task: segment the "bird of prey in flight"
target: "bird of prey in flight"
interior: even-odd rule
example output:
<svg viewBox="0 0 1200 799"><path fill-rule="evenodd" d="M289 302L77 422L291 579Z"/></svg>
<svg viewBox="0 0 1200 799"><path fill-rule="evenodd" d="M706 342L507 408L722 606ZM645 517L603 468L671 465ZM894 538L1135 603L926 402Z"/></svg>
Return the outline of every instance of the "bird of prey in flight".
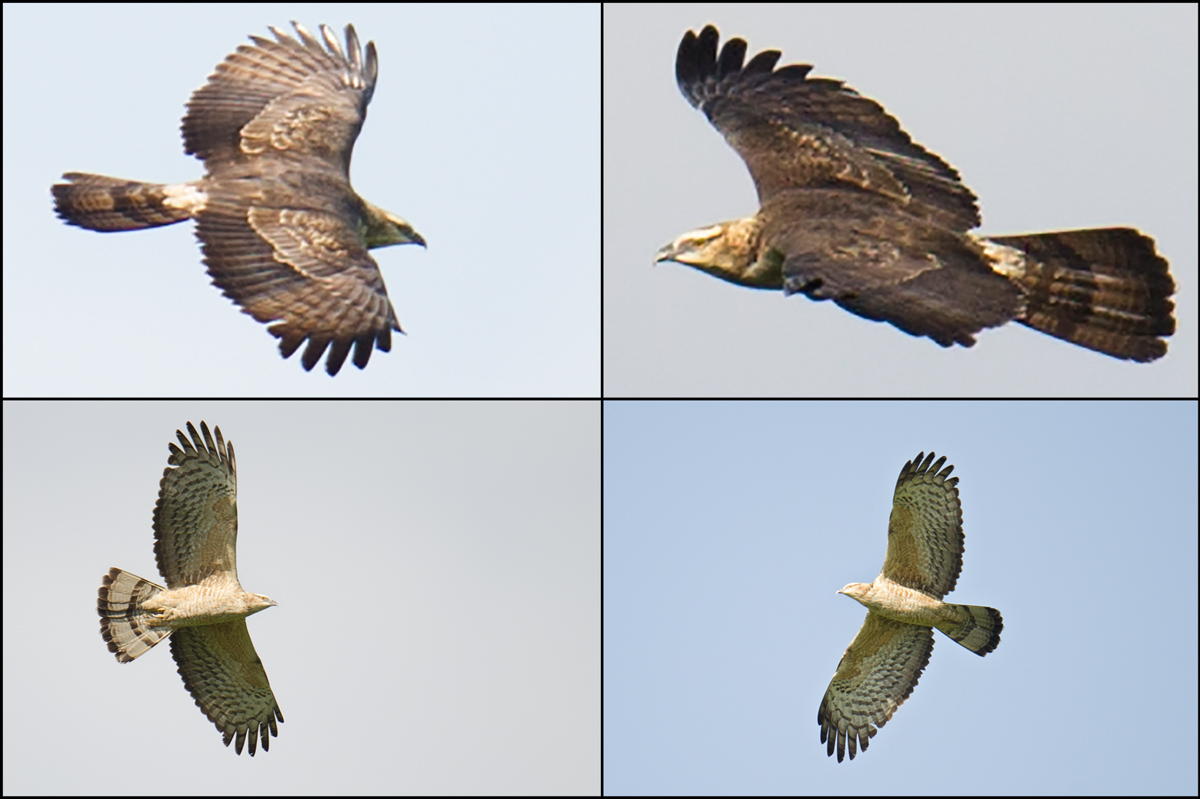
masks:
<svg viewBox="0 0 1200 799"><path fill-rule="evenodd" d="M1002 613L991 607L953 604L942 600L954 590L963 565L964 537L957 477L949 477L954 466L942 468L947 458L922 453L904 465L896 484L888 528L886 556L881 572L872 583L851 583L838 592L851 597L869 609L864 623L842 657L819 707L820 742L842 763L848 743L851 761L860 747L865 752L870 741L912 693L932 654L934 628L982 658L997 648L1003 628Z"/></svg>
<svg viewBox="0 0 1200 799"><path fill-rule="evenodd" d="M927 337L945 347L973 345L977 331L1015 321L1055 337L1121 359L1144 362L1163 357L1175 328L1172 278L1152 239L1131 228L1104 228L986 237L969 232L981 222L975 196L946 161L915 142L881 106L837 80L809 77L810 65L775 66L782 53L765 50L744 63L748 43L733 37L718 51L719 32L710 24L698 34L688 30L677 49L676 78L681 92L722 134L746 164L756 184L760 207L755 215L686 232L658 252L656 261L675 261L738 285L830 300L862 318L889 323L910 335Z"/></svg>
<svg viewBox="0 0 1200 799"><path fill-rule="evenodd" d="M379 72L375 44L369 41L364 54L352 24L345 28L345 49L327 26L320 26L322 41L294 21L297 39L273 27L274 41L257 36L228 56L190 99L182 125L185 151L204 161L206 175L184 184L155 184L74 172L64 174L65 182L52 187L58 214L66 223L101 232L147 229L193 219L211 281L248 314L269 326L285 359L308 341L300 363L310 371L328 351L326 372L336 375L353 346L355 366L365 368L374 348L390 351L392 331L402 332L371 249L396 244L426 244L410 223L361 199L349 184L351 151L364 122Z"/></svg>
<svg viewBox="0 0 1200 799"><path fill-rule="evenodd" d="M170 454L162 479L153 517L156 561L166 587L114 567L102 579L97 602L102 638L120 663L130 663L168 637L177 669L194 701L240 755L246 742L252 757L260 741L265 752L284 719L262 663L249 636L246 617L278 604L267 596L246 592L239 582L236 565L237 525L237 478L234 448L215 427L215 440L203 421L199 431L188 421L186 431L176 430L180 445L169 444ZM120 712L130 712L132 701Z"/></svg>

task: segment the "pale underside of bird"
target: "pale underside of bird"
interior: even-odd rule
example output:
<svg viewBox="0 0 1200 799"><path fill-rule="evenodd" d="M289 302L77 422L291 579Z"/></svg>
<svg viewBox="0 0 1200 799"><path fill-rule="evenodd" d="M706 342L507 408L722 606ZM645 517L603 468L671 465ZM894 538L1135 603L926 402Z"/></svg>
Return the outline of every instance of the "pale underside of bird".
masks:
<svg viewBox="0 0 1200 799"><path fill-rule="evenodd" d="M277 604L267 596L246 592L239 583L236 566L237 512L236 465L232 443L226 445L219 427L214 438L203 421L199 433L189 421L186 435L177 430L180 447L170 443L169 466L164 470L153 518L156 560L166 587L114 567L104 577L97 602L102 636L120 663L132 662L164 639L171 638L171 651L185 685L197 705L222 734L226 746L235 741L235 751L240 755L246 742L252 757L260 740L263 750L269 749L269 736L277 736L277 723L284 720L262 664L249 637L246 617Z"/></svg>
<svg viewBox="0 0 1200 799"><path fill-rule="evenodd" d="M366 202L350 187L350 158L376 84L379 62L373 41L364 53L352 24L345 28L345 48L327 26L321 25L321 40L295 22L296 39L273 27L274 41L257 36L228 56L189 101L182 126L185 150L205 162L205 177L185 184L155 184L76 172L63 174L67 182L52 186L58 215L69 224L100 232L139 230L194 219L211 281L246 313L268 325L286 359L307 341L300 363L310 371L327 352L326 373L336 375L352 348L356 367L365 368L374 349L390 351L392 331L402 332L371 248L426 242L406 220Z"/></svg>
<svg viewBox="0 0 1200 799"><path fill-rule="evenodd" d="M951 604L941 600L954 589L962 568L964 538L957 477L950 477L953 466L942 467L947 457L921 453L903 466L896 485L888 530L887 551L883 568L873 583L851 583L840 590L869 609L864 623L842 657L820 705L817 721L821 728L820 737L831 757L836 749L839 763L843 761L847 747L852 761L858 748L866 751L870 740L912 693L933 649L933 629L938 629L965 648L982 657L996 649L1004 625L1000 611L989 607Z"/></svg>

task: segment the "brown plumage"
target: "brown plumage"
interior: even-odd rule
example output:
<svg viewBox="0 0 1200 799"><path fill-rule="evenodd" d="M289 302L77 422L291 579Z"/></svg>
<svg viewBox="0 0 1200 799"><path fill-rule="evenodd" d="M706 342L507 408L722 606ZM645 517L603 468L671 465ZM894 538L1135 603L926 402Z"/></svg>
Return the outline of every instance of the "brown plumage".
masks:
<svg viewBox="0 0 1200 799"><path fill-rule="evenodd" d="M255 37L219 64L207 83L192 95L182 127L185 150L205 162L206 177L186 184L152 184L81 173L65 173L66 182L52 187L58 215L67 223L102 232L144 229L194 218L212 282L254 319L269 324L286 359L307 341L301 364L310 371L328 350L326 372L336 375L353 346L355 366L365 367L374 348L389 351L392 331L401 331L378 267L368 250L391 244L426 243L408 222L362 200L349 184L350 157L376 83L379 66L373 41L366 46L365 59L353 26L347 25L345 50L327 26L320 26L324 44L295 22L297 39L271 27L276 41Z"/></svg>
<svg viewBox="0 0 1200 799"><path fill-rule="evenodd" d="M698 35L688 30L677 52L676 75L680 91L722 134L744 160L756 184L761 208L756 215L687 232L659 251L657 261L676 261L738 285L831 300L860 317L889 323L912 335L929 337L942 346L973 345L976 332L1014 320L1045 333L1118 358L1144 362L1162 357L1175 327L1171 297L1175 289L1166 261L1156 252L1153 240L1130 228L1114 228L984 237L968 232L981 223L975 196L946 161L913 141L878 103L831 79L809 77L810 65L775 66L781 53L767 50L745 62L747 42L731 38L718 53L719 31L708 25Z"/></svg>

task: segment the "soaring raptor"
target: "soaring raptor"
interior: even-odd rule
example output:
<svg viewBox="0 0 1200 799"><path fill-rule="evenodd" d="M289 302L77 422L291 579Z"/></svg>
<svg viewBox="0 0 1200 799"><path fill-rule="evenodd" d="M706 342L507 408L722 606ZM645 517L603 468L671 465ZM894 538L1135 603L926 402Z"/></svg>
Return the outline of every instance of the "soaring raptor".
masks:
<svg viewBox="0 0 1200 799"><path fill-rule="evenodd" d="M277 723L284 720L262 664L249 637L245 617L278 604L268 597L243 591L236 570L237 507L235 458L232 443L227 446L218 427L215 440L203 421L199 433L189 421L186 435L176 431L182 449L172 443L154 514L155 556L167 588L114 567L104 576L98 602L102 636L120 663L131 662L168 636L180 676L199 707L223 735L226 747L236 737L235 752L240 754L248 737L251 757L260 738L264 750L270 749L268 735L277 736Z"/></svg>
<svg viewBox="0 0 1200 799"><path fill-rule="evenodd" d="M933 649L933 627L969 650L984 657L998 646L1003 625L1001 614L995 608L944 603L942 597L953 590L962 567L964 540L957 477L949 478L953 466L942 467L947 458L921 454L904 465L897 482L888 530L888 547L882 571L872 584L851 583L838 592L851 597L869 609L863 626L844 653L818 710L821 743L827 743L827 755L832 756L836 742L839 763L843 760L848 740L851 761L858 746L866 751L869 741L913 691Z"/></svg>
<svg viewBox="0 0 1200 799"><path fill-rule="evenodd" d="M914 141L880 105L836 80L808 77L811 65L775 67L780 51L763 51L743 64L748 44L738 37L727 41L718 54L719 32L712 26L685 35L677 52L676 78L683 95L708 118L744 160L756 184L761 209L755 215L688 232L660 250L656 260L682 263L734 284L829 300L860 317L889 323L912 335L929 337L942 346L973 345L976 332L1014 320L1055 337L1117 358L1146 362L1163 356L1175 327L1171 297L1176 289L1165 260L1157 254L1153 240L1128 227L984 237L968 232L981 223L975 197L948 163Z"/></svg>
<svg viewBox="0 0 1200 799"><path fill-rule="evenodd" d="M402 332L371 249L395 244L426 243L407 221L365 202L349 183L350 158L376 84L378 64L375 46L369 41L364 58L354 27L347 25L345 51L328 26L320 26L324 44L294 21L298 40L272 27L276 41L254 36L218 65L206 84L191 96L182 126L185 151L204 161L206 177L183 184L151 184L71 171L53 189L57 213L67 223L102 232L144 229L194 219L211 280L223 293L277 336L285 359L307 341L301 364L310 371L328 350L326 372L336 375L353 345L355 366L365 368L374 348L389 351L392 331Z"/></svg>

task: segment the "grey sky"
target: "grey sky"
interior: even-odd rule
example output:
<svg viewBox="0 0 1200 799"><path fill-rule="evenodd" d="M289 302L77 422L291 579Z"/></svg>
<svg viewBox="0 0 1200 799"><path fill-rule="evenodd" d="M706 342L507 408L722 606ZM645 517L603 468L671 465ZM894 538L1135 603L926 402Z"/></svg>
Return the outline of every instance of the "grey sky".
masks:
<svg viewBox="0 0 1200 799"><path fill-rule="evenodd" d="M883 5L801 4L607 5L604 19L605 396L850 395L1195 395L1197 391L1197 28L1196 5ZM716 130L680 94L674 82L674 54L684 31L708 24L749 41L749 51L782 50L781 64L814 64L813 75L837 78L884 105L913 137L955 166L980 199L985 232L1006 233L1134 225L1154 238L1176 277L1179 327L1166 358L1151 366L1123 363L1058 341L1017 325L981 332L975 348L948 350L824 303L736 287L677 264L651 266L656 250L683 232L756 211L755 189L745 166Z"/></svg>
<svg viewBox="0 0 1200 799"><path fill-rule="evenodd" d="M599 409L595 403L189 403L5 403L4 419L4 793L71 794L137 792L130 779L154 792L220 794L595 794L599 789ZM235 445L239 474L239 574L243 585L280 603L247 621L286 720L267 752L237 757L188 696L165 644L129 664L119 664L101 639L95 605L101 578L113 565L156 580L151 515L176 428L204 419ZM130 769L124 782L115 782L114 762Z"/></svg>
<svg viewBox="0 0 1200 799"><path fill-rule="evenodd" d="M1197 789L1197 665L1195 576L1197 557L1197 424L1195 403L606 403L604 425L605 788L612 795L1162 794L1194 795ZM912 696L853 762L827 758L816 721L818 706L841 655L864 621L865 608L837 592L847 583L873 580L883 563L893 488L904 462L931 448L956 468L964 516L965 568L949 601L998 607L1006 621L1000 646L983 660L936 633L933 655Z"/></svg>
<svg viewBox="0 0 1200 799"><path fill-rule="evenodd" d="M599 6L482 6L384 4L242 5L4 5L4 395L181 395L462 396L597 395L599 388ZM189 222L148 232L100 234L65 226L54 216L49 186L68 170L163 182L190 180L202 175L202 163L184 154L179 129L185 103L221 60L253 34L269 37L268 24L288 29L293 18L315 32L322 21L339 31L349 22L378 48L381 75L351 167L353 186L368 200L411 221L430 247L394 247L375 251L405 336L395 336L391 353L375 353L367 370L345 369L334 379L279 357L276 339L211 286Z"/></svg>

